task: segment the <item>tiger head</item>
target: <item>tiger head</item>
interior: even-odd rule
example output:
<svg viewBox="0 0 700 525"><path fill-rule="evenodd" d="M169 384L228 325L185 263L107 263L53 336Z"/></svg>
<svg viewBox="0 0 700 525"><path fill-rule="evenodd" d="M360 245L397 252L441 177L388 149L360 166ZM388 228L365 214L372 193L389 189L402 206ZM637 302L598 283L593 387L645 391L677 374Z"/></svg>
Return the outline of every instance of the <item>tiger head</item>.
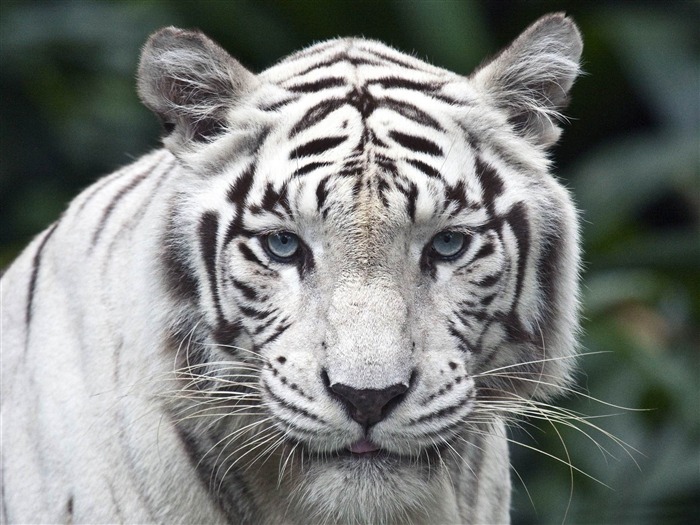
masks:
<svg viewBox="0 0 700 525"><path fill-rule="evenodd" d="M372 41L354 38L331 40L293 55L256 76L201 33L168 28L153 35L144 48L139 73L140 98L160 117L167 133L164 143L180 162L179 188L173 197L162 261L164 282L172 301L170 325L198 392L222 399L229 412L189 431L206 435L223 451L211 456L236 467L277 456L282 486L293 478L293 496L307 509L334 521L349 516L369 520L423 506L440 491L471 436L488 435L491 423L508 418L508 404L547 399L569 382L575 348L579 254L576 212L565 189L549 174L548 148L559 138L558 119L578 70L582 42L574 24L561 14L542 17L501 53L466 77L441 69ZM223 484L229 468L217 468Z"/></svg>

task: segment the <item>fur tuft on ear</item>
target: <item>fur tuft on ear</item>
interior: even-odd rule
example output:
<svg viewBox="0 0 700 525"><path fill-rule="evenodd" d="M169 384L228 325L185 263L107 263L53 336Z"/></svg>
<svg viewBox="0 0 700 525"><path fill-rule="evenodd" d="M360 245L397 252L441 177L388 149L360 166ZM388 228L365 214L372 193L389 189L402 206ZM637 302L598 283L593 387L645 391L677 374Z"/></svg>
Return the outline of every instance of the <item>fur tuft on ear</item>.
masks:
<svg viewBox="0 0 700 525"><path fill-rule="evenodd" d="M169 146L178 146L190 141L203 141L217 135L225 126L226 113L235 103L255 82L255 77L214 42L200 32L183 30L169 26L154 33L144 45L138 71L138 91L143 103L159 117L168 133L172 133Z"/></svg>
<svg viewBox="0 0 700 525"><path fill-rule="evenodd" d="M511 45L503 50L495 57L477 69L471 77L476 87L487 95L497 107L504 109L509 113L509 119L520 133L537 145L548 147L557 141L561 132L557 123L562 117L559 111L567 105L569 91L580 71L579 64L583 45L580 33L574 22L562 13L554 13L542 17L525 30Z"/></svg>

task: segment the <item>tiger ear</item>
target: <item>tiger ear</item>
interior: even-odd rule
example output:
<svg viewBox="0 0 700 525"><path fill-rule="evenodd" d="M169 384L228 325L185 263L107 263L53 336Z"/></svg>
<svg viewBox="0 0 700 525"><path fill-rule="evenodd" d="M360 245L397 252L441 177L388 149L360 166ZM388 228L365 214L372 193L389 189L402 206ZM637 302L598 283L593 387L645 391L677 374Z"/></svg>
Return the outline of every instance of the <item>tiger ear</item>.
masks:
<svg viewBox="0 0 700 525"><path fill-rule="evenodd" d="M509 120L515 125L517 131L536 144L546 148L556 142L561 132L557 123L562 117L559 111L568 104L568 93L580 71L579 63L583 46L580 33L575 23L561 12L544 16L530 26L508 47L473 73L471 79L477 89L486 94L496 106L507 111Z"/></svg>
<svg viewBox="0 0 700 525"><path fill-rule="evenodd" d="M165 142L170 149L177 148L183 144L192 141L206 141L222 131L226 123L226 114L239 98L255 84L255 76L241 65L219 46L200 32L183 30L173 27L168 27L155 32L145 44L141 56L138 72L138 91L143 103L157 115L170 135Z"/></svg>

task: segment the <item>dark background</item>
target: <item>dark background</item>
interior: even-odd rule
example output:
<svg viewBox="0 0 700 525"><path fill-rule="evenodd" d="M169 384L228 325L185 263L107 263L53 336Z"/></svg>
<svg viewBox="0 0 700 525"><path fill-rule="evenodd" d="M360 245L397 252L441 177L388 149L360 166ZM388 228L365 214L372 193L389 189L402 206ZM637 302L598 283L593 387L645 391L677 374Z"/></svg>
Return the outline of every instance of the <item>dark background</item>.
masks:
<svg viewBox="0 0 700 525"><path fill-rule="evenodd" d="M141 46L150 32L164 25L201 28L250 69L260 71L288 53L321 39L355 34L377 39L465 75L485 57L499 50L535 19L549 11L564 10L574 17L584 33L584 75L574 87L569 124L554 154L559 176L572 191L581 210L585 249L583 358L577 389L614 406L571 395L563 404L586 415L615 415L590 421L637 449L629 454L605 434L579 424L595 441L564 425L528 424L513 431L513 439L528 446L514 446L515 523L656 523L688 523L700 516L700 271L700 131L700 6L699 2L405 1L244 1L218 2L72 1L50 2L1 0L0 7L0 268L7 265L30 238L54 220L80 188L159 145L159 129L154 117L138 103L134 87L134 73ZM527 447L534 447L571 463L587 476Z"/></svg>

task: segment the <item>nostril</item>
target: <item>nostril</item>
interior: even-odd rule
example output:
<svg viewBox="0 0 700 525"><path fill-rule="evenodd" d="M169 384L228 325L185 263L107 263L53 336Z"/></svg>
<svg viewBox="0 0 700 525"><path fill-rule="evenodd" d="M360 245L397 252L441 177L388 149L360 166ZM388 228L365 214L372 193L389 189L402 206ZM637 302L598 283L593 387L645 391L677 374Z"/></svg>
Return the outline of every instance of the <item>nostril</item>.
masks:
<svg viewBox="0 0 700 525"><path fill-rule="evenodd" d="M333 395L343 403L348 409L351 417L366 428L371 426L386 418L390 411L399 404L409 387L403 384L397 384L381 389L356 389L348 385L337 383L331 385L326 374L324 382Z"/></svg>

